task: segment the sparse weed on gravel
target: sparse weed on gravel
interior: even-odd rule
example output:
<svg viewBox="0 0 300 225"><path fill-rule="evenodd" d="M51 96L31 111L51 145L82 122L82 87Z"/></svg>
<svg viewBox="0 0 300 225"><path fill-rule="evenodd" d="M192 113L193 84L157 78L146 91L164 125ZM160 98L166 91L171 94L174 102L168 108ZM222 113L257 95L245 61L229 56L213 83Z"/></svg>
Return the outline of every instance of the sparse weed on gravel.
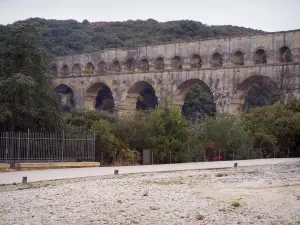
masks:
<svg viewBox="0 0 300 225"><path fill-rule="evenodd" d="M183 182L178 180L148 180L146 181L145 182L145 183L150 184L165 185L179 184L183 184Z"/></svg>
<svg viewBox="0 0 300 225"><path fill-rule="evenodd" d="M232 200L231 206L236 207L240 207L241 205L239 201L235 200L233 202Z"/></svg>
<svg viewBox="0 0 300 225"><path fill-rule="evenodd" d="M216 173L215 176L218 177L228 176L228 174L226 173L218 172L220 173Z"/></svg>
<svg viewBox="0 0 300 225"><path fill-rule="evenodd" d="M257 174L259 172L252 170L250 171L248 171L247 174Z"/></svg>
<svg viewBox="0 0 300 225"><path fill-rule="evenodd" d="M50 183L41 182L37 182L35 183L30 183L23 185L19 187L18 186L18 190L31 189L40 188L47 187L51 187L56 186L53 182L52 184Z"/></svg>

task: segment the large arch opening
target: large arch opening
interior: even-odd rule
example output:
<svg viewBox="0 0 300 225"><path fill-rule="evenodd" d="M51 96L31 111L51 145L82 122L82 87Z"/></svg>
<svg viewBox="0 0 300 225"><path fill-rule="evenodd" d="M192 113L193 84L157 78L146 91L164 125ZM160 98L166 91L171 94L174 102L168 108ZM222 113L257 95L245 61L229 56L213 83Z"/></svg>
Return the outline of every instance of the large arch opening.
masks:
<svg viewBox="0 0 300 225"><path fill-rule="evenodd" d="M123 110L127 112L131 112L135 110L150 110L155 108L158 104L158 99L156 95L156 93L152 85L145 81L139 81L134 84L131 87L128 91L124 104L124 106Z"/></svg>
<svg viewBox="0 0 300 225"><path fill-rule="evenodd" d="M105 111L114 112L113 111L115 107L113 95L111 90L106 84L102 83L96 83L91 86L88 89L86 93L85 104L85 108L91 110L95 110L99 111L101 110Z"/></svg>
<svg viewBox="0 0 300 225"><path fill-rule="evenodd" d="M164 59L162 57L158 57L154 62L154 66L155 70L163 70L164 68Z"/></svg>
<svg viewBox="0 0 300 225"><path fill-rule="evenodd" d="M50 74L54 77L56 77L58 74L58 69L56 65L54 63L50 68Z"/></svg>
<svg viewBox="0 0 300 225"><path fill-rule="evenodd" d="M231 58L231 62L235 65L244 65L244 54L240 51L235 51Z"/></svg>
<svg viewBox="0 0 300 225"><path fill-rule="evenodd" d="M69 75L69 69L67 65L65 65L67 64L63 65L61 69L61 73L66 76Z"/></svg>
<svg viewBox="0 0 300 225"><path fill-rule="evenodd" d="M204 82L198 79L190 79L180 84L175 92L173 100L174 104L180 106L182 111L182 115L190 119L202 119L206 116L214 116L216 112L216 106L214 102L214 98L213 94L208 85Z"/></svg>
<svg viewBox="0 0 300 225"><path fill-rule="evenodd" d="M81 68L79 64L74 64L73 68L72 69L72 74L75 75L81 75Z"/></svg>
<svg viewBox="0 0 300 225"><path fill-rule="evenodd" d="M107 68L106 67L106 63L104 61L100 61L98 64L98 70L99 74L101 74L105 73Z"/></svg>
<svg viewBox="0 0 300 225"><path fill-rule="evenodd" d="M85 69L84 73L88 75L94 74L94 69L95 69L94 65L90 62L88 62L85 67Z"/></svg>
<svg viewBox="0 0 300 225"><path fill-rule="evenodd" d="M70 112L74 107L74 94L72 89L68 86L64 84L60 84L54 89L54 93L55 92L59 94L59 101L61 106L63 110L63 111Z"/></svg>
<svg viewBox="0 0 300 225"><path fill-rule="evenodd" d="M132 71L136 70L135 69L135 60L132 58L128 58L125 62L125 70L129 72Z"/></svg>
<svg viewBox="0 0 300 225"><path fill-rule="evenodd" d="M120 72L121 71L121 67L119 61L118 60L114 60L111 65L110 70L114 72Z"/></svg>
<svg viewBox="0 0 300 225"><path fill-rule="evenodd" d="M202 66L202 60L200 56L201 55L195 54L194 54L191 59L191 68L195 69L197 68L201 68Z"/></svg>
<svg viewBox="0 0 300 225"><path fill-rule="evenodd" d="M174 56L171 61L171 68L174 70L182 70L182 66L183 62L181 58L182 57L176 56Z"/></svg>
<svg viewBox="0 0 300 225"><path fill-rule="evenodd" d="M254 57L254 64L256 65L263 64L267 64L267 55L265 51L266 50L260 49L259 49L255 52Z"/></svg>
<svg viewBox="0 0 300 225"><path fill-rule="evenodd" d="M215 52L212 56L210 61L211 67L215 68L219 68L222 67L223 63L223 59L221 53L217 52Z"/></svg>
<svg viewBox="0 0 300 225"><path fill-rule="evenodd" d="M271 105L280 100L280 90L276 83L272 79L268 77L259 75L255 75L250 77L246 79L240 84L238 86L231 100L229 111L232 114L239 114L243 112L247 112L253 108L260 107L268 105Z"/></svg>
<svg viewBox="0 0 300 225"><path fill-rule="evenodd" d="M140 70L143 71L149 71L149 63L148 59L144 58L140 61Z"/></svg>
<svg viewBox="0 0 300 225"><path fill-rule="evenodd" d="M286 46L282 47L279 50L279 62L282 63L287 63L292 62L292 54L290 49Z"/></svg>

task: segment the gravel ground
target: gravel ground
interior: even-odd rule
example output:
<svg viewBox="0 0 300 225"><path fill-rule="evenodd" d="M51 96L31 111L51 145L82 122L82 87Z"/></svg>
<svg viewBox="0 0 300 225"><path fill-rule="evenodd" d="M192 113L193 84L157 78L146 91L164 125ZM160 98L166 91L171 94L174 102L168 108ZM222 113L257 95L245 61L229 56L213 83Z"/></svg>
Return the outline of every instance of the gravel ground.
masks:
<svg viewBox="0 0 300 225"><path fill-rule="evenodd" d="M268 224L273 225L300 224L300 160L298 163L282 164L270 166L260 166L215 170L200 170L176 172L110 176L30 183L26 185L10 185L0 186L0 224L6 225L15 224L31 224L35 225L42 224L52 225L63 224L91 225L96 224L157 224L161 225L170 224L220 224L224 225L235 224Z"/></svg>

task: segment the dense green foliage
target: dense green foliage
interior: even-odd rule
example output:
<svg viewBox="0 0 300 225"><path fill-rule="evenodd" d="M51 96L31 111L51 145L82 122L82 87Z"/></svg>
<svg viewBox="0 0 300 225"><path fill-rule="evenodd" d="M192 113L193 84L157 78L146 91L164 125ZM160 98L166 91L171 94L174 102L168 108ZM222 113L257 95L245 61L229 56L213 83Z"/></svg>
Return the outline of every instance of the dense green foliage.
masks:
<svg viewBox="0 0 300 225"><path fill-rule="evenodd" d="M282 157L287 156L300 156L300 113L299 102L295 102L287 105L277 103L271 106L267 106L254 109L247 114L243 114L243 124L246 130L250 131L253 142L253 147L258 150L257 154L261 157L269 157L278 156Z"/></svg>
<svg viewBox="0 0 300 225"><path fill-rule="evenodd" d="M175 41L187 41L202 38L223 36L236 35L246 35L252 33L257 33L262 31L246 28L234 26L209 26L205 25L200 22L185 20L165 22L160 22L150 19L145 21L139 20L134 21L130 20L122 22L101 22L89 23L86 19L81 23L74 20L49 20L38 18L32 18L24 21L20 21L8 26L0 25L0 42L5 41L10 30L15 26L26 23L35 26L41 34L44 47L53 55L58 56L97 51L107 48L132 48L138 45L153 44L160 44Z"/></svg>
<svg viewBox="0 0 300 225"><path fill-rule="evenodd" d="M214 116L216 112L216 107L214 102L214 98L209 88L205 88L203 85L199 84L195 84L189 91L186 96L185 99L184 104L182 108L182 116L183 114L186 118L193 119L202 119L206 116Z"/></svg>
<svg viewBox="0 0 300 225"><path fill-rule="evenodd" d="M182 155L187 149L186 142L188 133L188 129L187 122L181 115L179 109L175 106L171 106L167 100L166 100L164 104L160 107L153 111L150 115L146 126L147 138L148 146L155 150L155 158L157 163L164 163L170 160L173 162L182 162L186 158Z"/></svg>
<svg viewBox="0 0 300 225"><path fill-rule="evenodd" d="M30 129L34 129L39 131L48 130L55 130L60 128L62 120L59 105L55 98L55 94L51 90L51 82L50 78L47 74L47 64L48 58L46 53L41 46L39 34L33 25L15 25L10 31L5 42L0 46L0 124L0 131L17 131Z"/></svg>
<svg viewBox="0 0 300 225"><path fill-rule="evenodd" d="M203 120L198 131L199 140L203 148L207 150L206 153L206 158L209 159L215 154L219 154L219 156L222 156L224 160L241 159L245 159L249 157L254 157L249 155L251 151L251 146L248 141L248 134L244 129L242 123L238 117L224 114L225 115L219 115L214 118L212 117L208 117ZM219 152L212 152L217 150Z"/></svg>

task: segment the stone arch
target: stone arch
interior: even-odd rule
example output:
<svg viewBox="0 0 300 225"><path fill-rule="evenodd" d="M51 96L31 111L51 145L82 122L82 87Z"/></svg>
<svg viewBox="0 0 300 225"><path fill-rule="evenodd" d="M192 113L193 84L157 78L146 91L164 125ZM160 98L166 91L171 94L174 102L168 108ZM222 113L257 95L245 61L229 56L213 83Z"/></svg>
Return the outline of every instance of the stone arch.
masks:
<svg viewBox="0 0 300 225"><path fill-rule="evenodd" d="M113 95L111 88L106 84L102 82L96 82L89 86L86 91L84 105L85 109L92 110L105 110L112 111L115 107Z"/></svg>
<svg viewBox="0 0 300 225"><path fill-rule="evenodd" d="M238 84L236 89L234 92L230 102L229 109L229 113L232 114L239 114L243 112L243 106L245 102L245 99L247 95L253 86L253 85L257 83L266 81L268 83L267 87L271 89L271 91L277 91L279 95L280 94L280 90L277 84L270 78L266 76L259 75L255 75L249 77L245 79L239 84Z"/></svg>
<svg viewBox="0 0 300 225"><path fill-rule="evenodd" d="M219 68L222 67L223 63L223 57L221 53L217 51L218 52L214 52L211 57L210 61L211 67L215 68Z"/></svg>
<svg viewBox="0 0 300 225"><path fill-rule="evenodd" d="M195 53L196 54L193 54L190 60L190 64L191 68L195 69L197 68L201 68L203 63L200 55Z"/></svg>
<svg viewBox="0 0 300 225"><path fill-rule="evenodd" d="M75 75L81 75L81 68L79 64L78 63L74 64L74 66L72 68L72 74Z"/></svg>
<svg viewBox="0 0 300 225"><path fill-rule="evenodd" d="M281 47L278 51L279 58L278 56L278 58L280 63L288 63L292 62L292 54L290 48L286 46Z"/></svg>
<svg viewBox="0 0 300 225"><path fill-rule="evenodd" d="M114 72L121 72L121 67L120 62L116 59L114 60L113 60L110 66L110 70Z"/></svg>
<svg viewBox="0 0 300 225"><path fill-rule="evenodd" d="M73 89L69 86L65 84L59 84L54 88L54 92L60 94L60 104L63 110L66 111L71 111L74 107L75 106L74 101L74 94Z"/></svg>
<svg viewBox="0 0 300 225"><path fill-rule="evenodd" d="M267 54L264 48L263 47L259 47L259 49L258 47L254 53L253 58L253 60L255 65L266 64L267 64Z"/></svg>
<svg viewBox="0 0 300 225"><path fill-rule="evenodd" d="M104 61L100 61L97 66L98 72L101 74L105 73L107 69L106 67L106 63Z"/></svg>
<svg viewBox="0 0 300 225"><path fill-rule="evenodd" d="M208 93L210 93L211 96L214 101L214 97L213 93L208 85L203 81L202 80L193 78L185 81L178 85L173 95L173 104L176 105L181 108L184 103L185 98L188 92L191 88L193 85L198 84L202 85Z"/></svg>
<svg viewBox="0 0 300 225"><path fill-rule="evenodd" d="M245 55L243 51L241 50L235 50L231 56L231 61L234 65L239 66L244 65L244 55Z"/></svg>
<svg viewBox="0 0 300 225"><path fill-rule="evenodd" d="M146 57L142 57L144 58L141 58L139 65L140 70L143 71L149 71L150 65L149 61Z"/></svg>
<svg viewBox="0 0 300 225"><path fill-rule="evenodd" d="M50 72L52 76L56 77L58 74L58 69L56 64L52 64L50 67Z"/></svg>
<svg viewBox="0 0 300 225"><path fill-rule="evenodd" d="M124 64L125 68L126 71L131 72L129 71L134 71L135 69L136 63L134 58L132 57L126 59Z"/></svg>
<svg viewBox="0 0 300 225"><path fill-rule="evenodd" d="M171 62L171 69L178 70L182 70L183 62L183 60L180 56L176 55L177 56L172 57Z"/></svg>
<svg viewBox="0 0 300 225"><path fill-rule="evenodd" d="M156 58L154 62L154 66L155 70L164 70L165 67L164 58L160 56Z"/></svg>
<svg viewBox="0 0 300 225"><path fill-rule="evenodd" d="M88 62L85 66L84 73L88 75L94 74L94 70L95 68L93 64L94 63Z"/></svg>
<svg viewBox="0 0 300 225"><path fill-rule="evenodd" d="M152 88L153 89L155 95L155 90L153 87L152 82L149 81L149 82L142 80L143 81L138 81L136 82L128 89L126 97L123 104L121 108L121 113L125 114L128 113L135 111L138 107L138 102L143 98L140 93L147 87Z"/></svg>
<svg viewBox="0 0 300 225"><path fill-rule="evenodd" d="M69 75L69 69L67 65L65 64L64 64L61 69L61 74L66 76Z"/></svg>

